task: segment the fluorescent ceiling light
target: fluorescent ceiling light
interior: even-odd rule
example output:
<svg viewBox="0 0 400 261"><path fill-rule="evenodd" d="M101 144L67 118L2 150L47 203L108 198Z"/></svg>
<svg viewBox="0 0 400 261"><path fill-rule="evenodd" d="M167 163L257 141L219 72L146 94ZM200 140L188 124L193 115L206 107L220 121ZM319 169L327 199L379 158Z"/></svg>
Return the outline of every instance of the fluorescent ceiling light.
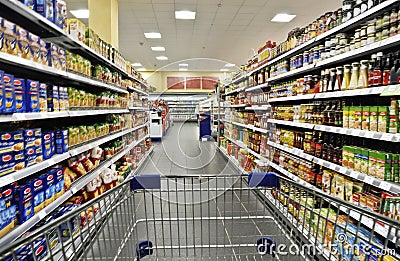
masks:
<svg viewBox="0 0 400 261"><path fill-rule="evenodd" d="M196 12L188 11L175 11L175 18L178 19L192 20L195 19L196 15Z"/></svg>
<svg viewBox="0 0 400 261"><path fill-rule="evenodd" d="M220 69L221 72L228 72L230 70L228 69Z"/></svg>
<svg viewBox="0 0 400 261"><path fill-rule="evenodd" d="M157 56L156 59L162 61L168 60L168 57L166 56Z"/></svg>
<svg viewBox="0 0 400 261"><path fill-rule="evenodd" d="M275 16L271 21L274 22L287 23L293 20L296 16L297 15L283 14L285 13L280 13L276 15Z"/></svg>
<svg viewBox="0 0 400 261"><path fill-rule="evenodd" d="M147 33L144 33L145 37L148 39L156 39L161 38L161 34L156 32L151 32Z"/></svg>
<svg viewBox="0 0 400 261"><path fill-rule="evenodd" d="M89 18L89 10L87 9L80 9L78 10L70 10L70 13L76 17L76 18L85 19Z"/></svg>
<svg viewBox="0 0 400 261"><path fill-rule="evenodd" d="M137 71L147 71L147 69L142 67L143 68L138 68Z"/></svg>
<svg viewBox="0 0 400 261"><path fill-rule="evenodd" d="M143 65L140 63L134 63L132 64L131 65L131 66L136 67L140 67Z"/></svg>
<svg viewBox="0 0 400 261"><path fill-rule="evenodd" d="M230 63L229 63L224 66L226 67L234 67L237 65Z"/></svg>
<svg viewBox="0 0 400 261"><path fill-rule="evenodd" d="M165 51L165 47L159 46L154 46L156 47L151 47L152 51Z"/></svg>
<svg viewBox="0 0 400 261"><path fill-rule="evenodd" d="M183 64L179 64L179 67L188 67L188 64L184 63Z"/></svg>
<svg viewBox="0 0 400 261"><path fill-rule="evenodd" d="M179 71L188 71L188 68L179 68Z"/></svg>

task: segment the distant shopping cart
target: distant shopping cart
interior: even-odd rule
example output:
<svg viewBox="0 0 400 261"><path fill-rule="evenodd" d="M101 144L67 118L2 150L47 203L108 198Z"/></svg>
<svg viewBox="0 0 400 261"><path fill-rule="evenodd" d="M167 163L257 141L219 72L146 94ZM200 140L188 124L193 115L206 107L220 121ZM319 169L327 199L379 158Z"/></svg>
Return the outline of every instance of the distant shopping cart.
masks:
<svg viewBox="0 0 400 261"><path fill-rule="evenodd" d="M33 233L2 249L0 253L0 260L21 260L21 254L31 253L26 260L248 260L304 260L308 257L302 253L298 255L282 255L275 248L280 245L290 246L298 243L299 235L295 235L295 230L291 231L289 225L302 226L300 230L303 235L310 226L310 219L306 221L307 211L313 212L313 220L327 220L336 226L335 220L325 217L315 209L303 203L303 198L297 196L304 195L314 199L322 199L323 195L307 189L300 185L271 173L254 173L249 176L233 175L169 177L161 177L157 175L139 175L58 219L38 229ZM319 238L326 235L315 232L316 246ZM308 240L312 240L314 232L309 229ZM292 215L292 220L283 226L284 222L289 220L287 215ZM328 255L323 252L322 259ZM278 216L285 213L286 217ZM274 211L280 207L281 211Z"/></svg>

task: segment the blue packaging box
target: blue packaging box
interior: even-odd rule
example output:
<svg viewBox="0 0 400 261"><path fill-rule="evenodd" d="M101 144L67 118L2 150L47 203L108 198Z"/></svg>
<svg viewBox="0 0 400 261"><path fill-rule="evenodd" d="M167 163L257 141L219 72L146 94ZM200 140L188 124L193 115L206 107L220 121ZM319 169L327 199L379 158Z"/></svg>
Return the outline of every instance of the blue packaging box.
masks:
<svg viewBox="0 0 400 261"><path fill-rule="evenodd" d="M4 111L5 107L5 92L4 79L4 71L1 71L0 69L0 114ZM0 39L0 51L1 49L1 44L2 40ZM1 34L1 31L0 33ZM0 37L1 38L1 36Z"/></svg>
<svg viewBox="0 0 400 261"><path fill-rule="evenodd" d="M4 93L5 101L5 107L3 111L5 113L14 113L16 110L15 92L14 83L14 76L10 74L4 74L3 81L4 79L5 91L5 95Z"/></svg>
<svg viewBox="0 0 400 261"><path fill-rule="evenodd" d="M34 212L37 213L44 208L45 200L45 181L43 181L43 176L40 176L33 180L33 187L34 207Z"/></svg>
<svg viewBox="0 0 400 261"><path fill-rule="evenodd" d="M40 112L39 99L39 82L37 81L30 80L26 80L26 108L27 112Z"/></svg>
<svg viewBox="0 0 400 261"><path fill-rule="evenodd" d="M16 111L18 113L22 113L26 111L26 107L25 90L25 80L20 78L14 78L15 97Z"/></svg>

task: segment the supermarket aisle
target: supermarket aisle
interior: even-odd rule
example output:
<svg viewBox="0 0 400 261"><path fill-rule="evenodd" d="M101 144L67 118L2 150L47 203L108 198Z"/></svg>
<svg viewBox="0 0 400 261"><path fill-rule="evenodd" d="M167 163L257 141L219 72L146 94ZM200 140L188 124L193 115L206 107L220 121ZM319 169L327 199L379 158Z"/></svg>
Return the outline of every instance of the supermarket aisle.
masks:
<svg viewBox="0 0 400 261"><path fill-rule="evenodd" d="M154 143L154 152L151 157L151 158L141 171L141 173L148 174L180 175L187 174L217 174L222 173L227 174L231 174L235 173L233 168L228 164L226 158L219 152L216 149L213 142L203 142L198 139L199 132L197 123L189 122L175 122L174 126L171 127L162 142Z"/></svg>

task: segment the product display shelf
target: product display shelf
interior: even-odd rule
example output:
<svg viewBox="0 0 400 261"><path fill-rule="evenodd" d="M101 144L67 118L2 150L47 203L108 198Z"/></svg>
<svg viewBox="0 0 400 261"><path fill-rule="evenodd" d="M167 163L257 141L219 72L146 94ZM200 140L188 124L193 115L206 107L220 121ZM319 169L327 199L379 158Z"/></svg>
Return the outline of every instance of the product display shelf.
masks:
<svg viewBox="0 0 400 261"><path fill-rule="evenodd" d="M269 83L270 82L267 82L256 86L250 87L245 89L245 92L250 92L260 90L263 88L268 87Z"/></svg>
<svg viewBox="0 0 400 261"><path fill-rule="evenodd" d="M235 105L228 105L222 106L225 108L244 108L248 105L244 104L237 104Z"/></svg>
<svg viewBox="0 0 400 261"><path fill-rule="evenodd" d="M125 77L137 82L144 83L126 72L126 68L121 68L109 60L96 53L96 52L84 44L73 39L59 27L34 11L30 9L18 0L0 0L0 16L4 17L4 18L16 23L31 32L46 40L57 44L66 49L83 56L88 59L99 63L108 67L113 70L117 71Z"/></svg>
<svg viewBox="0 0 400 261"><path fill-rule="evenodd" d="M142 128L148 125L141 125L141 126L111 134L96 140L88 143L84 145L78 145L76 148L72 149L65 153L61 154L57 154L51 158L31 166L7 175L0 177L0 187L3 187L16 181L20 180L36 173L63 161L69 158L77 155L88 150L100 145L117 138L121 137L138 129Z"/></svg>
<svg viewBox="0 0 400 261"><path fill-rule="evenodd" d="M142 110L145 111L150 109L147 107L130 107L127 109L132 110Z"/></svg>
<svg viewBox="0 0 400 261"><path fill-rule="evenodd" d="M129 178L136 175L141 168L148 159L153 151L154 149L153 145L146 153L144 157L141 159L137 165L136 169L131 172L128 176L127 178Z"/></svg>
<svg viewBox="0 0 400 261"><path fill-rule="evenodd" d="M257 158L263 161L264 162L269 162L269 160L268 159L264 157L247 147L244 143L233 139L225 135L224 137L228 139L230 141L243 149L247 150L248 152Z"/></svg>
<svg viewBox="0 0 400 261"><path fill-rule="evenodd" d="M271 109L271 105L253 105L250 107L246 107L245 110L249 110L260 111L269 110Z"/></svg>
<svg viewBox="0 0 400 261"><path fill-rule="evenodd" d="M113 91L121 93L129 93L126 89L94 79L81 75L72 72L68 72L37 63L17 56L8 54L0 51L0 62L6 65L12 66L14 69L17 68L29 70L29 72L36 73L40 73L41 77L54 82L59 82L60 80L67 83L75 82L85 86L89 85L102 88Z"/></svg>
<svg viewBox="0 0 400 261"><path fill-rule="evenodd" d="M295 127L308 129L333 133L358 137L377 140L393 142L400 142L400 133L387 133L371 131L358 129L353 129L338 127L312 124L288 121L269 119L268 121L269 123L282 125Z"/></svg>
<svg viewBox="0 0 400 261"><path fill-rule="evenodd" d="M44 120L57 118L72 117L77 117L94 115L113 114L120 114L129 113L129 110L125 109L109 109L97 110L76 110L61 112L50 112L28 113L15 113L8 115L0 115L0 122L28 121L33 120Z"/></svg>
<svg viewBox="0 0 400 261"><path fill-rule="evenodd" d="M102 163L96 168L89 173L83 176L73 183L70 189L64 192L64 194L42 210L37 213L30 219L21 225L17 227L0 239L0 249L11 243L17 239L22 235L47 216L76 193L78 191L85 187L86 185L103 171L109 167L130 151L133 148L139 144L147 138L148 138L148 134L145 137L134 143L133 143L126 148L115 155L112 158L108 159Z"/></svg>
<svg viewBox="0 0 400 261"><path fill-rule="evenodd" d="M362 96L371 95L379 95L383 93L384 91L393 86L398 86L396 85L389 85L387 86L375 87L360 89L331 92L319 93L315 94L315 99L339 98L346 97Z"/></svg>
<svg viewBox="0 0 400 261"><path fill-rule="evenodd" d="M279 61L290 57L307 49L310 48L317 43L328 38L337 33L344 30L351 29L358 26L363 22L373 18L379 13L389 8L400 0L388 0L384 2L359 15L340 25L326 32L295 48L277 57L263 65L253 70L247 74L249 76L269 66L274 64Z"/></svg>
<svg viewBox="0 0 400 261"><path fill-rule="evenodd" d="M269 141L268 144L270 146L307 160L314 163L352 178L357 180L363 182L391 193L396 194L396 195L400 193L400 184L395 183L381 180L372 176L367 175L348 168L343 166L338 165L330 162L311 155L305 153L301 150L296 148L291 148Z"/></svg>
<svg viewBox="0 0 400 261"><path fill-rule="evenodd" d="M292 96L285 97L273 98L269 98L268 101L269 103L280 102L292 101L305 100L310 100L314 99L315 95L316 94L308 94L304 95Z"/></svg>
<svg viewBox="0 0 400 261"><path fill-rule="evenodd" d="M262 133L269 133L269 130L256 127L252 125L248 124L248 125L236 122L235 122L228 120L222 120L224 119L220 120L223 122L230 123L234 125L235 125L255 131Z"/></svg>
<svg viewBox="0 0 400 261"><path fill-rule="evenodd" d="M127 89L138 93L146 96L149 94L144 91L137 88L136 88L129 86Z"/></svg>
<svg viewBox="0 0 400 261"><path fill-rule="evenodd" d="M228 96L239 92L245 91L247 87L246 86L244 87L239 88L226 92L224 95Z"/></svg>

